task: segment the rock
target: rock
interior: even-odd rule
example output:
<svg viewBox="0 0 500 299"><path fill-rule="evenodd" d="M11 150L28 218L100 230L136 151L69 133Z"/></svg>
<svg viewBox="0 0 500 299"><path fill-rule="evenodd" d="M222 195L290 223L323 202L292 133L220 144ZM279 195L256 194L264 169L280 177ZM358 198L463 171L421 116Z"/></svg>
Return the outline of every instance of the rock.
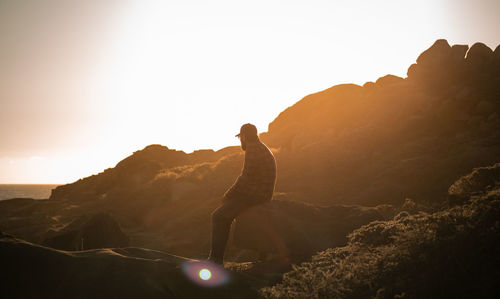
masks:
<svg viewBox="0 0 500 299"><path fill-rule="evenodd" d="M365 94L370 94L376 91L377 89L377 85L373 82L369 81L365 83L364 83L362 87L363 87L363 92L364 90Z"/></svg>
<svg viewBox="0 0 500 299"><path fill-rule="evenodd" d="M250 249L261 253L276 254L287 260L295 263L306 259L316 252L327 248L345 245L347 240L346 235L355 229L374 220L383 219L382 215L374 208L342 205L323 206L316 206L294 201L274 200L268 203L254 207L241 215L237 218L234 233L234 242L237 247L243 249Z"/></svg>
<svg viewBox="0 0 500 299"><path fill-rule="evenodd" d="M500 45L498 45L495 49L493 53L493 60L496 62L500 62Z"/></svg>
<svg viewBox="0 0 500 299"><path fill-rule="evenodd" d="M404 79L400 77L388 74L388 75L378 78L375 83L378 87L385 87L400 83L404 82Z"/></svg>
<svg viewBox="0 0 500 299"><path fill-rule="evenodd" d="M369 82L365 82L363 85L363 88L366 90L370 90L374 88L375 87L375 83L371 81L367 81Z"/></svg>
<svg viewBox="0 0 500 299"><path fill-rule="evenodd" d="M411 82L417 83L425 87L431 91L438 91L445 87L452 85L454 81L458 80L461 76L457 76L457 68L462 67L464 54L464 46L456 45L452 48L445 39L439 39L432 46L421 54L417 59L417 63L412 65L408 68L407 75Z"/></svg>
<svg viewBox="0 0 500 299"><path fill-rule="evenodd" d="M464 60L468 49L469 49L469 46L467 45L453 45L451 48L451 53L452 57L455 62L460 62Z"/></svg>
<svg viewBox="0 0 500 299"><path fill-rule="evenodd" d="M418 72L417 68L418 68L417 64L411 64L407 71L407 77L412 79L417 78L418 74Z"/></svg>
<svg viewBox="0 0 500 299"><path fill-rule="evenodd" d="M424 67L435 67L440 65L444 62L449 62L452 55L452 49L448 43L445 39L439 39L428 49L421 53L417 59L417 64Z"/></svg>
<svg viewBox="0 0 500 299"><path fill-rule="evenodd" d="M0 233L0 238L13 238L15 237L11 235L3 232L1 230Z"/></svg>
<svg viewBox="0 0 500 299"><path fill-rule="evenodd" d="M224 278L219 285L209 287L195 282L188 277L183 270L197 261L152 250L137 248L106 249L71 252L57 250L33 244L16 238L0 235L0 263L2 267L0 282L0 293L3 298L258 298L257 293L236 273L229 272L212 265L207 266Z"/></svg>
<svg viewBox="0 0 500 299"><path fill-rule="evenodd" d="M475 43L468 51L466 56L466 60L468 64L475 68L481 67L489 63L493 55L493 51L483 43Z"/></svg>
<svg viewBox="0 0 500 299"><path fill-rule="evenodd" d="M63 229L57 232L54 231L50 232L42 244L53 248L65 250L84 250L101 248L122 247L128 246L129 242L129 238L123 233L118 223L107 213L100 213L90 216L82 216L76 219Z"/></svg>

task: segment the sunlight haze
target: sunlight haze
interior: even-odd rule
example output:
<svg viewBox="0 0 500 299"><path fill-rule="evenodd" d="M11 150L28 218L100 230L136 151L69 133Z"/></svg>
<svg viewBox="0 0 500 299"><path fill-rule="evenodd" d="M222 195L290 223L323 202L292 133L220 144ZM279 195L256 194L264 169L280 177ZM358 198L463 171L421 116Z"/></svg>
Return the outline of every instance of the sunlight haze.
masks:
<svg viewBox="0 0 500 299"><path fill-rule="evenodd" d="M439 38L447 39L450 44L471 44L481 41L494 50L500 42L499 1L207 1L120 1L116 0L62 1L0 0L0 168L0 183L68 183L115 166L120 160L150 144L160 144L188 153L200 149L218 149L240 143L235 136L242 124L252 122L261 133L285 109L307 95L341 83L365 84L389 73L406 78L406 71L419 55Z"/></svg>

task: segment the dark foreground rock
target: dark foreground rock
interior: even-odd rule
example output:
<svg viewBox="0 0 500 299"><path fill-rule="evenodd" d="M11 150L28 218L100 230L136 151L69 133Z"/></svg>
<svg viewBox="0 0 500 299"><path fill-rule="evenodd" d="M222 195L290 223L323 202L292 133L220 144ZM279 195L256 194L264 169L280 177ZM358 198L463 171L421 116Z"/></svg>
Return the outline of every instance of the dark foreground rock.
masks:
<svg viewBox="0 0 500 299"><path fill-rule="evenodd" d="M236 274L230 273L230 280L222 286L214 287L203 287L193 282L187 278L182 269L183 264L193 261L157 251L138 248L105 249L71 252L56 250L34 244L0 233L0 263L1 267L0 282L0 298L7 298L254 298L259 296Z"/></svg>
<svg viewBox="0 0 500 299"><path fill-rule="evenodd" d="M328 248L346 245L347 240L346 235L358 228L375 220L380 220L384 218L376 208L347 205L317 206L306 204L302 202L283 200L274 200L263 205L257 206L240 215L236 222L234 233L234 241L236 246L240 248L249 249L262 253L273 254L292 262L302 261L319 251Z"/></svg>

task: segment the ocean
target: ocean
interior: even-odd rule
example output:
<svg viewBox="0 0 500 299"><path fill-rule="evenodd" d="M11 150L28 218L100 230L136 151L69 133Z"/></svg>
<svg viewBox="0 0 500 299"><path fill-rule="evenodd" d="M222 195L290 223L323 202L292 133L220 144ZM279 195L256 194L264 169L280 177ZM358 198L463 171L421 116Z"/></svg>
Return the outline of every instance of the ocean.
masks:
<svg viewBox="0 0 500 299"><path fill-rule="evenodd" d="M24 198L45 199L49 198L52 189L60 185L48 184L0 184L0 200L15 198Z"/></svg>

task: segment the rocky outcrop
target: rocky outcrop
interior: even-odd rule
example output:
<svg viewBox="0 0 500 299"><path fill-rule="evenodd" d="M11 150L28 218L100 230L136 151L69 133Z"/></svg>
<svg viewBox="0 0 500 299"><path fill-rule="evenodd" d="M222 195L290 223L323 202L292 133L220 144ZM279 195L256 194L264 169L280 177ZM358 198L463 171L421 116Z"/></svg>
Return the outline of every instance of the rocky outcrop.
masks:
<svg viewBox="0 0 500 299"><path fill-rule="evenodd" d="M434 93L439 93L440 89L454 87L453 85L461 84L466 85L476 81L490 80L492 75L498 74L498 66L494 62L494 57L493 52L489 47L482 43L476 43L469 48L467 45L453 45L451 48L446 40L441 39L436 41L430 48L422 53L417 59L417 63L409 67L407 75L410 82L417 83L424 86L430 91Z"/></svg>
<svg viewBox="0 0 500 299"><path fill-rule="evenodd" d="M125 247L129 245L129 239L122 231L118 223L107 213L100 213L98 214L81 216L59 231L49 231L46 238L43 243L46 246L58 249L67 250L83 250L103 248L121 247Z"/></svg>
<svg viewBox="0 0 500 299"><path fill-rule="evenodd" d="M475 43L469 50L466 55L465 59L468 64L470 64L473 68L477 68L486 67L491 61L493 52L489 47L482 43Z"/></svg>
<svg viewBox="0 0 500 299"><path fill-rule="evenodd" d="M154 144L146 147L142 150L136 151L130 156L122 160L113 168L107 169L100 174L81 179L71 184L59 186L52 190L50 199L55 200L72 200L119 199L123 200L135 195L135 190L139 187L150 182L162 170L181 166L185 166L197 164L205 162L214 162L226 155L239 151L238 147L228 147L218 151L208 150L199 150L189 154L169 148L165 146Z"/></svg>
<svg viewBox="0 0 500 299"><path fill-rule="evenodd" d="M450 46L446 40L440 39L435 42L432 46L421 54L417 59L417 63L410 66L407 73L409 82L423 86L433 93L437 92L443 88L447 88L451 85L462 82L466 78L469 71L467 68L467 63L472 64L464 58L469 55L470 51L468 45L456 45Z"/></svg>
<svg viewBox="0 0 500 299"><path fill-rule="evenodd" d="M447 190L456 178L466 174L471 168L496 163L500 152L500 64L495 63L496 54L483 44L477 43L470 48L466 45L449 45L446 40L437 40L432 46L421 54L409 69L407 79L387 76L361 86L341 85L307 96L281 113L269 126L269 131L261 135L264 142L279 149L278 166L279 171L278 184L279 192L294 192L301 195L301 200L324 205L335 203L351 203L374 206L383 203L400 204L406 197L417 201L442 202L447 198Z"/></svg>
<svg viewBox="0 0 500 299"><path fill-rule="evenodd" d="M3 298L256 298L257 294L239 275L208 266L213 272L218 271L219 275L225 275L223 283L210 287L195 282L200 278L189 276L183 269L196 261L152 250L137 248L106 249L71 252L56 250L34 244L0 233L0 262L2 269L0 276L0 293Z"/></svg>
<svg viewBox="0 0 500 299"><path fill-rule="evenodd" d="M439 39L428 49L421 53L418 57L416 61L419 65L423 67L432 68L440 65L444 63L449 62L452 57L452 49L448 43L445 39Z"/></svg>
<svg viewBox="0 0 500 299"><path fill-rule="evenodd" d="M331 247L344 246L347 240L346 236L355 229L374 220L380 220L384 218L376 208L363 207L359 206L335 205L323 207L298 202L282 200L274 200L268 203L257 206L243 213L237 218L234 233L234 241L236 246L243 249L248 249L263 253L278 255L282 259L295 263L305 260L318 251Z"/></svg>

